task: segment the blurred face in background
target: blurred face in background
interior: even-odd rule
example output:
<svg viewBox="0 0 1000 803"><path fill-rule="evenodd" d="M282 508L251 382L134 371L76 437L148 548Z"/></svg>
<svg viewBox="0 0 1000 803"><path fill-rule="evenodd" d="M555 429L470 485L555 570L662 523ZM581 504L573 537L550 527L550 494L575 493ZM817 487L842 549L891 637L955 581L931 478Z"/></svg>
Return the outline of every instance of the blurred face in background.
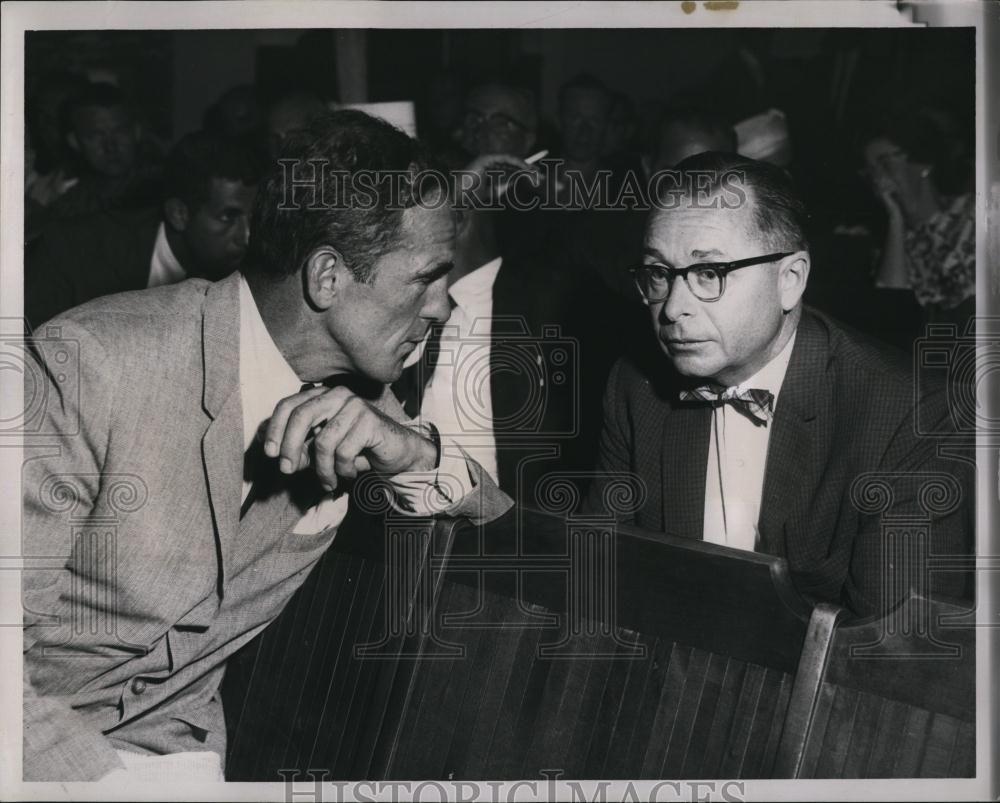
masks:
<svg viewBox="0 0 1000 803"><path fill-rule="evenodd" d="M79 108L73 115L73 128L70 138L70 145L78 151L90 169L96 174L109 178L120 178L128 176L135 166L138 137L138 129L130 114L124 107L118 106L105 108L96 106Z"/></svg>
<svg viewBox="0 0 1000 803"><path fill-rule="evenodd" d="M864 149L865 172L876 195L892 195L897 202L905 202L910 198L916 196L921 190L921 184L930 175L931 165L913 162L902 148L890 139L879 136L866 143Z"/></svg>
<svg viewBox="0 0 1000 803"><path fill-rule="evenodd" d="M246 253L249 237L250 215L257 188L234 180L214 177L210 180L208 196L204 202L193 208L176 199L167 202L167 220L178 231L186 253L180 255L189 273L211 279L220 279L239 268Z"/></svg>
<svg viewBox="0 0 1000 803"><path fill-rule="evenodd" d="M626 151L635 132L635 121L626 100L617 95L615 100L612 104L607 127L605 133L603 151L604 155L614 155Z"/></svg>
<svg viewBox="0 0 1000 803"><path fill-rule="evenodd" d="M604 91L596 88L573 88L565 92L561 105L559 116L564 145L565 156L573 161L588 162L597 160L602 152L604 140L610 117L610 99Z"/></svg>
<svg viewBox="0 0 1000 803"><path fill-rule="evenodd" d="M491 154L507 154L519 157L526 157L535 143L535 131L528 100L522 93L500 86L489 86L473 90L466 102L461 129L461 146L472 156Z"/></svg>

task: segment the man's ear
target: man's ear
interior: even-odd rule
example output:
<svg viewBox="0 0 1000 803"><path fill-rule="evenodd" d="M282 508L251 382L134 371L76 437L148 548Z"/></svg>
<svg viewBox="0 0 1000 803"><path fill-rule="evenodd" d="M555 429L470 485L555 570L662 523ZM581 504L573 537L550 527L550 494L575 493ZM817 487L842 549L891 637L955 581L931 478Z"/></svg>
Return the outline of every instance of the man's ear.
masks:
<svg viewBox="0 0 1000 803"><path fill-rule="evenodd" d="M308 302L316 309L325 310L331 306L339 293L343 291L344 284L350 277L341 254L332 246L322 245L313 250L308 257L304 269L304 287Z"/></svg>
<svg viewBox="0 0 1000 803"><path fill-rule="evenodd" d="M166 221L170 227L176 231L183 232L187 227L190 220L190 212L186 203L176 197L171 197L166 200L164 204L164 214Z"/></svg>
<svg viewBox="0 0 1000 803"><path fill-rule="evenodd" d="M69 132L66 136L66 141L72 150L78 153L81 151L80 145L77 137L75 132Z"/></svg>
<svg viewBox="0 0 1000 803"><path fill-rule="evenodd" d="M806 287L811 265L809 253L805 251L798 251L783 259L779 269L779 291L782 308L786 312L792 310L800 301Z"/></svg>

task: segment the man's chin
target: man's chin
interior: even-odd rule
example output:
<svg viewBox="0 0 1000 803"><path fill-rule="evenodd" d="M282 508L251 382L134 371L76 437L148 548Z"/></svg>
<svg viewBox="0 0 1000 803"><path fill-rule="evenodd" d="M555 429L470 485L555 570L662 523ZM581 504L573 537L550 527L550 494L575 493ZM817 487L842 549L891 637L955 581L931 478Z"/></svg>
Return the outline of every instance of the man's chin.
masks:
<svg viewBox="0 0 1000 803"><path fill-rule="evenodd" d="M664 344L663 349L674 369L680 375L697 379L711 377L714 373L714 367L705 359L699 356L673 353L672 355Z"/></svg>
<svg viewBox="0 0 1000 803"><path fill-rule="evenodd" d="M382 366L374 367L369 371L365 372L366 377L373 381L378 382L384 385L396 382L402 375L404 371L404 359L401 359L389 366Z"/></svg>

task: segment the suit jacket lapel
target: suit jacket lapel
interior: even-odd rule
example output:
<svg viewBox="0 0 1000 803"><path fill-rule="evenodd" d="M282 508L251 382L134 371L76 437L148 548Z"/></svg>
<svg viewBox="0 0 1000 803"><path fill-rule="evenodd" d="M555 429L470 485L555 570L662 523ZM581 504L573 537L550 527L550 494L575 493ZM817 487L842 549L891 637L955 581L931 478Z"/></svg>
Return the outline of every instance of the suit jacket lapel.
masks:
<svg viewBox="0 0 1000 803"><path fill-rule="evenodd" d="M661 481L663 505L663 528L667 533L695 539L703 538L704 506L708 452L710 437L711 408L704 406L675 406L677 390L671 389L673 407L663 423Z"/></svg>
<svg viewBox="0 0 1000 803"><path fill-rule="evenodd" d="M218 595L222 598L224 588L226 543L231 541L238 528L243 475L242 403L239 391L239 273L233 275L209 287L203 310L203 349L204 371L203 407L212 420L202 440L202 450L210 505L214 523L219 565Z"/></svg>
<svg viewBox="0 0 1000 803"><path fill-rule="evenodd" d="M760 541L758 551L780 556L786 556L785 531L788 520L803 513L822 472L822 436L817 422L829 421L832 398L826 373L829 350L827 335L817 319L805 308L798 328L791 358L778 399L769 442L759 520Z"/></svg>

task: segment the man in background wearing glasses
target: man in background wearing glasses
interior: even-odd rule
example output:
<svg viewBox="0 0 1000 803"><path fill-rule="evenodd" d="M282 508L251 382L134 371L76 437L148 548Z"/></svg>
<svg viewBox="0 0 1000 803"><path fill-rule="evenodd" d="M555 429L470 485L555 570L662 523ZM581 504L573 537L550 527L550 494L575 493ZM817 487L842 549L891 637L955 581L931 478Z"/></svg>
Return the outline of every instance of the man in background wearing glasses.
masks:
<svg viewBox="0 0 1000 803"><path fill-rule="evenodd" d="M523 158L529 154L536 141L538 117L533 94L528 90L504 84L494 83L477 86L469 93L459 135L462 147L471 156L503 153Z"/></svg>
<svg viewBox="0 0 1000 803"><path fill-rule="evenodd" d="M629 522L644 528L787 558L795 587L810 600L839 603L859 614L880 612L906 594L910 575L924 594L970 595L972 582L964 573L931 572L928 589L920 568L887 558L878 516L853 504L869 472L890 473L891 515L931 516L929 555L970 554L973 534L973 472L969 464L937 457L939 438L916 435L915 415L944 435L950 428L946 397L939 389L920 394L904 355L868 343L801 302L811 268L803 205L783 170L735 155L708 153L686 159L677 168L673 190L653 207L646 229L643 263L632 272L649 312L660 349L619 360L609 378L597 475L587 503L591 513L604 510L605 475L633 471L646 501ZM919 488L931 472L956 491L960 500L945 511L927 510Z"/></svg>

